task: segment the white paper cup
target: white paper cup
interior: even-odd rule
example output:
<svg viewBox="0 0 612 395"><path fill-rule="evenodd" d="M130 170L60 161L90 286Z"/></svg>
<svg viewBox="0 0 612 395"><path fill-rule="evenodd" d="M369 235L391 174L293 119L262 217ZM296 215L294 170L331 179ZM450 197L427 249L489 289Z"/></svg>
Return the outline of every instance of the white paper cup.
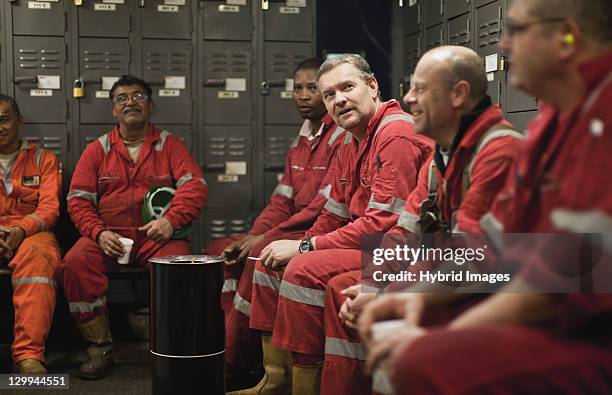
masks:
<svg viewBox="0 0 612 395"><path fill-rule="evenodd" d="M129 262L131 250L134 243L133 239L121 237L119 239L123 246L124 250L125 251L123 255L118 258L118 263L121 264L128 264Z"/></svg>

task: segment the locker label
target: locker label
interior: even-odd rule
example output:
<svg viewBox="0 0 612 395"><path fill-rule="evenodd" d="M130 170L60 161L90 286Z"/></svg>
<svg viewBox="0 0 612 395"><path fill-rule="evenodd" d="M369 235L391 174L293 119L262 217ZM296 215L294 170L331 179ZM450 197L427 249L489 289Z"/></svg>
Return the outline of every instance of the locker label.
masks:
<svg viewBox="0 0 612 395"><path fill-rule="evenodd" d="M281 91L280 94L280 98L283 99L292 99L293 97L292 92L290 91Z"/></svg>
<svg viewBox="0 0 612 395"><path fill-rule="evenodd" d="M28 8L31 9L51 9L51 4L47 2L33 1L29 1L28 4Z"/></svg>
<svg viewBox="0 0 612 395"><path fill-rule="evenodd" d="M120 78L118 77L102 77L102 90L106 90L110 91L112 87L112 85Z"/></svg>
<svg viewBox="0 0 612 395"><path fill-rule="evenodd" d="M116 6L115 4L111 4L95 3L94 6L94 10L97 11L116 11Z"/></svg>
<svg viewBox="0 0 612 395"><path fill-rule="evenodd" d="M221 12L232 12L236 13L240 12L240 10L239 6L233 5L226 5L222 4L218 6L218 11Z"/></svg>
<svg viewBox="0 0 612 395"><path fill-rule="evenodd" d="M245 6L247 5L247 0L226 0L226 4L232 5Z"/></svg>
<svg viewBox="0 0 612 395"><path fill-rule="evenodd" d="M306 0L286 0L286 6L289 7L306 7Z"/></svg>
<svg viewBox="0 0 612 395"><path fill-rule="evenodd" d="M60 76L46 75L38 75L37 77L38 85L38 89L60 89Z"/></svg>
<svg viewBox="0 0 612 395"><path fill-rule="evenodd" d="M409 6L411 7L416 5L417 4L417 0L409 0Z"/></svg>
<svg viewBox="0 0 612 395"><path fill-rule="evenodd" d="M294 82L293 78L289 78L285 80L285 91L293 91L294 87Z"/></svg>
<svg viewBox="0 0 612 395"><path fill-rule="evenodd" d="M52 97L53 95L53 91L49 89L31 89L30 92L30 96L41 97Z"/></svg>
<svg viewBox="0 0 612 395"><path fill-rule="evenodd" d="M125 4L125 0L102 0L102 3L113 4Z"/></svg>
<svg viewBox="0 0 612 395"><path fill-rule="evenodd" d="M489 72L488 74L487 72L487 81L490 82L494 81L495 77L494 78L494 74L493 72Z"/></svg>
<svg viewBox="0 0 612 395"><path fill-rule="evenodd" d="M238 175L230 175L224 174L220 174L218 175L217 176L217 181L221 183L234 183L238 182Z"/></svg>
<svg viewBox="0 0 612 395"><path fill-rule="evenodd" d="M178 6L170 5L158 5L157 9L159 13L160 12L178 12L179 10Z"/></svg>
<svg viewBox="0 0 612 395"><path fill-rule="evenodd" d="M246 175L247 173L247 163L244 161L227 161L225 165L225 174L228 175Z"/></svg>
<svg viewBox="0 0 612 395"><path fill-rule="evenodd" d="M225 81L225 90L228 91L246 91L246 79L242 78L226 78Z"/></svg>
<svg viewBox="0 0 612 395"><path fill-rule="evenodd" d="M58 0L40 0L42 1L50 3L52 2L57 3L60 1Z"/></svg>
<svg viewBox="0 0 612 395"><path fill-rule="evenodd" d="M279 9L279 13L282 14L299 14L300 12L300 8L296 7L280 7Z"/></svg>
<svg viewBox="0 0 612 395"><path fill-rule="evenodd" d="M158 92L159 96L162 97L180 97L180 90L176 89L160 89Z"/></svg>
<svg viewBox="0 0 612 395"><path fill-rule="evenodd" d="M106 99L110 98L110 91L106 90L97 90L95 93L95 97L99 99Z"/></svg>
<svg viewBox="0 0 612 395"><path fill-rule="evenodd" d="M231 91L219 91L217 94L218 99L238 99L239 97L239 92Z"/></svg>
<svg viewBox="0 0 612 395"><path fill-rule="evenodd" d="M173 5L182 6L186 5L186 1L184 0L164 0L164 4L167 5Z"/></svg>
<svg viewBox="0 0 612 395"><path fill-rule="evenodd" d="M164 79L165 83L164 84L164 88L167 89L186 89L186 77L182 76L165 76Z"/></svg>
<svg viewBox="0 0 612 395"><path fill-rule="evenodd" d="M490 72L494 72L498 70L498 65L499 63L498 58L498 54L493 54L485 57L485 68L487 73Z"/></svg>

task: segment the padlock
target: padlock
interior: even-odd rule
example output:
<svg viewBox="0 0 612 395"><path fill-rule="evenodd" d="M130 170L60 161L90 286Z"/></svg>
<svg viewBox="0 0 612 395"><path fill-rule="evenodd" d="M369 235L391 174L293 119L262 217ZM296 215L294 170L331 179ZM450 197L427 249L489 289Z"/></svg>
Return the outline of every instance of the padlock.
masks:
<svg viewBox="0 0 612 395"><path fill-rule="evenodd" d="M74 81L73 88L73 97L76 98L80 98L85 96L84 85L84 84L81 77L80 77Z"/></svg>
<svg viewBox="0 0 612 395"><path fill-rule="evenodd" d="M83 2L83 0L74 0L74 5L77 6L82 6Z"/></svg>

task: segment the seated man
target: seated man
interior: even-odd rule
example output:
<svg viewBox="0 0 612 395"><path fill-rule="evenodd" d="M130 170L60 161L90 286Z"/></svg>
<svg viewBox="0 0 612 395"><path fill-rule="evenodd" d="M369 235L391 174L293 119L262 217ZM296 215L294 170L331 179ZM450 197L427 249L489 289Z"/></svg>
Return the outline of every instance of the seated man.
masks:
<svg viewBox="0 0 612 395"><path fill-rule="evenodd" d="M173 238L174 232L196 220L206 200L207 188L202 172L185 145L176 137L155 127L149 120L153 108L151 87L142 79L125 75L114 83L110 93L112 112L118 123L115 128L87 146L76 167L68 196L68 213L82 236L66 255L60 267L60 276L73 318L77 321L77 327L90 346L87 350L90 359L80 366L79 375L83 378L102 378L112 363L112 342L106 311L107 272L119 270L117 258L123 256L124 248L119 237L131 238L134 242L128 261L148 269L148 258L164 255L189 254L191 250L188 240ZM150 188L161 185L176 188L170 207L160 217L145 224L142 215L143 200Z"/></svg>
<svg viewBox="0 0 612 395"><path fill-rule="evenodd" d="M14 337L12 355L17 373L47 373L44 363L45 341L51 325L55 303L56 272L60 262L60 252L55 236L51 231L59 216L59 197L61 189L61 172L59 162L54 154L21 140L18 135L22 120L18 106L12 97L0 94L0 176L2 180L0 196L0 265L8 264L11 274L15 315Z"/></svg>

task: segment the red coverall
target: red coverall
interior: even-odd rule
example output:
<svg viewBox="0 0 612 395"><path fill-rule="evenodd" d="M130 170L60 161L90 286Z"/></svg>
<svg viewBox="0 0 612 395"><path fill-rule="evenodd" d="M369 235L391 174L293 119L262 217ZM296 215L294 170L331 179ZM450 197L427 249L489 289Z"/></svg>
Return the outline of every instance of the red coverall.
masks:
<svg viewBox="0 0 612 395"><path fill-rule="evenodd" d="M396 225L388 233L421 233L417 223L421 202L428 197L430 175L437 179L439 208L443 220L454 222L451 228L464 232L480 232L478 221L489 209L496 194L503 186L517 149L520 133L510 129L509 124L503 120L501 109L487 98L473 111L462 118L461 127L455 139L448 165L442 173L439 168L442 164L432 156L421 169L416 187L407 199L405 208ZM356 332L347 328L340 320L337 314L345 298L340 292L349 286L360 283L361 270L335 276L328 284L325 309L325 358L321 386L322 394L337 393L341 394L356 393L371 393L371 386L368 378L363 375L362 362L365 358L365 351ZM492 129L495 125L503 125L503 129ZM468 175L465 168L472 168Z"/></svg>
<svg viewBox="0 0 612 395"><path fill-rule="evenodd" d="M268 331L274 330L272 342L274 346L295 352L322 356L324 339L323 324L323 308L326 283L334 275L359 268L359 260L349 259L358 254L362 235L385 232L395 224L405 205L404 199L415 186L418 172L432 150L429 142L414 134L411 117L403 112L396 101L383 103L370 121L364 138L359 142L349 133L338 153L336 168L337 173L331 185L326 188L327 201L324 210L311 229L306 233L306 237L316 236L316 251L294 257L286 267L280 287L275 273L264 268L257 262L254 278L252 314L250 324L252 328Z"/></svg>
<svg viewBox="0 0 612 395"><path fill-rule="evenodd" d="M461 330L445 329L434 331L418 339L403 351L396 364L392 378L397 393L426 394L547 394L552 393L575 394L612 393L612 358L610 329L612 322L612 295L585 293L557 295L554 299L561 314L559 319L547 326L536 327L516 326L481 327ZM530 124L529 140L524 144L505 186L490 211L481 221L483 229L494 239L500 232L517 233L602 233L608 236L612 231L612 195L609 179L612 168L612 115L609 104L612 100L612 51L581 66L582 75L588 87L586 96L571 114L561 114L550 106L542 103L540 116ZM528 267L557 264L546 259L546 248L539 248L524 255Z"/></svg>
<svg viewBox="0 0 612 395"><path fill-rule="evenodd" d="M66 255L60 267L60 275L71 313L81 322L88 321L103 313L106 309L107 272L119 270L120 266L116 259L105 255L97 243L97 237L103 230L111 230L134 240L129 262L148 268L148 259L154 256L191 253L189 243L185 240L169 240L164 243L158 243L146 237L146 233L136 229L143 225L142 210L143 199L150 187L161 184L176 188L176 193L168 210L164 215L176 229L197 219L206 199L207 189L202 172L184 144L176 137L150 124L148 133L141 147L137 161L133 163L122 140L117 127L86 147L78 163L73 176L68 197L68 213L82 236Z"/></svg>
<svg viewBox="0 0 612 395"><path fill-rule="evenodd" d="M55 303L56 271L60 263L60 252L55 236L50 230L55 224L59 215L59 198L62 180L59 162L54 154L23 141L14 162L1 174L2 182L0 197L0 225L8 227L19 226L25 231L25 238L8 264L11 271L15 315L14 340L12 347L12 356L15 363L25 359L36 359L44 362L45 341L51 325Z"/></svg>

